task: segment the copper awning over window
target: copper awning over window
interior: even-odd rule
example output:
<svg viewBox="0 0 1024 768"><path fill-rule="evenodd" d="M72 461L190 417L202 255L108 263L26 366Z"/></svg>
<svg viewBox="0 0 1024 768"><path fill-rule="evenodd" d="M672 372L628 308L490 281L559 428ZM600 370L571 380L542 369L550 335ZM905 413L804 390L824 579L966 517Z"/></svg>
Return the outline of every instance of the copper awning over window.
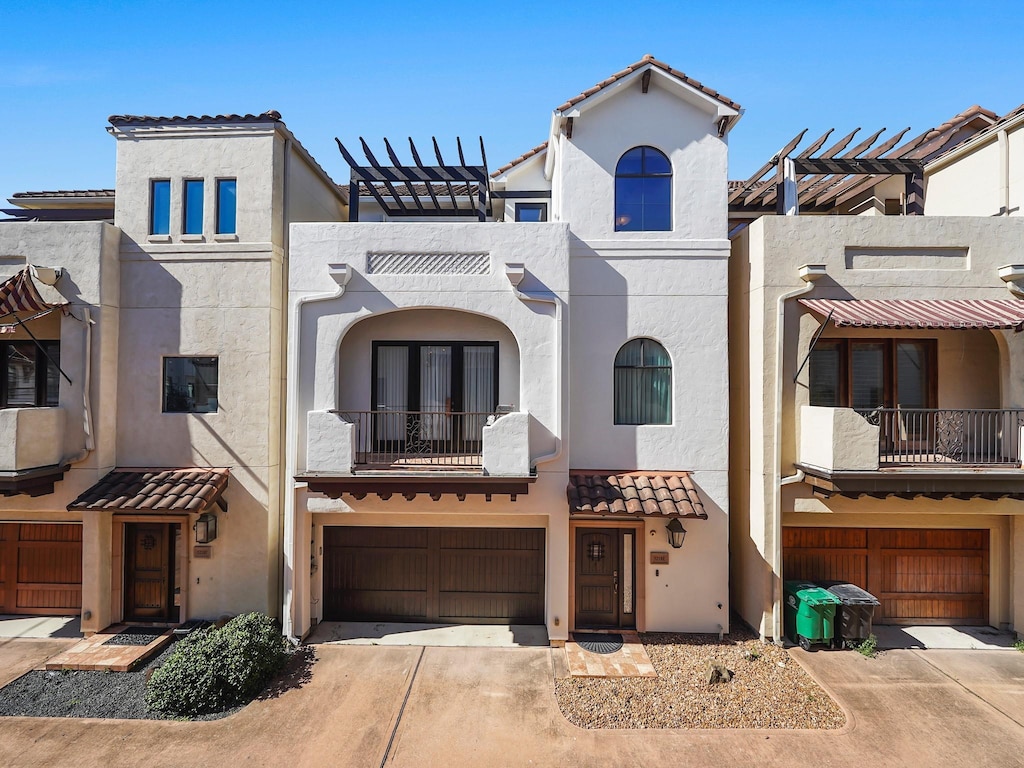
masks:
<svg viewBox="0 0 1024 768"><path fill-rule="evenodd" d="M640 518L647 516L707 519L707 513L688 472L624 472L614 473L571 470L567 492L571 516L588 516L592 515Z"/></svg>
<svg viewBox="0 0 1024 768"><path fill-rule="evenodd" d="M800 303L817 314L829 318L838 327L888 328L893 329L1011 329L1018 332L1024 329L1024 301L1009 299L974 300L970 299L948 300L881 300L859 299L855 300L799 299Z"/></svg>

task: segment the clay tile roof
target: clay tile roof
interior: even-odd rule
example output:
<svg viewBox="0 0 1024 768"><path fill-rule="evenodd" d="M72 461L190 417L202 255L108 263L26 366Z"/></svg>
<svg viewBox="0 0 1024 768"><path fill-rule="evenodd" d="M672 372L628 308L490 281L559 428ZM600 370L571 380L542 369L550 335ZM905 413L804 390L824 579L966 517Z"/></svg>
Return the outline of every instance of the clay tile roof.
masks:
<svg viewBox="0 0 1024 768"><path fill-rule="evenodd" d="M491 178L496 177L543 151L547 149L548 145L547 140L504 165L499 168L491 174Z"/></svg>
<svg viewBox="0 0 1024 768"><path fill-rule="evenodd" d="M115 193L114 189L89 189L87 190L62 190L40 191L26 191L13 194L11 199L22 199L45 198L59 197L88 198L113 198Z"/></svg>
<svg viewBox="0 0 1024 768"><path fill-rule="evenodd" d="M219 499L228 484L229 472L228 468L184 468L180 469L115 469L82 494L66 508L70 511L185 511L198 514L203 512Z"/></svg>
<svg viewBox="0 0 1024 768"><path fill-rule="evenodd" d="M599 472L571 470L567 492L571 514L628 517L659 516L707 519L707 513L688 472Z"/></svg>
<svg viewBox="0 0 1024 768"><path fill-rule="evenodd" d="M113 125L167 123L180 124L233 123L251 123L281 120L281 114L275 110L270 110L260 114L240 114L169 116L130 115L110 115L107 120Z"/></svg>
<svg viewBox="0 0 1024 768"><path fill-rule="evenodd" d="M649 64L669 74L722 103L736 110L741 109L740 105L716 91L705 86L698 81L656 59L651 54L647 54L639 61L616 73L556 108L555 112L564 112L576 104L595 94L641 68Z"/></svg>

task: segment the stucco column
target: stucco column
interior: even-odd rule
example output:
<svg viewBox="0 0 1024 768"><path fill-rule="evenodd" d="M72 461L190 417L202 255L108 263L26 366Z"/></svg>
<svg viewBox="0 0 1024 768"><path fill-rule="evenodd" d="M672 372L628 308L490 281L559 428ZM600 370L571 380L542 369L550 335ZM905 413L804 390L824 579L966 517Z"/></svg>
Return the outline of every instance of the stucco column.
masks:
<svg viewBox="0 0 1024 768"><path fill-rule="evenodd" d="M548 585L547 630L550 641L563 641L568 639L569 615L569 550L570 544L568 511L566 510L550 516L548 536L547 571Z"/></svg>
<svg viewBox="0 0 1024 768"><path fill-rule="evenodd" d="M113 513L93 511L84 513L83 520L82 608L82 616L81 625L83 633L88 636L109 626L111 622L111 557Z"/></svg>
<svg viewBox="0 0 1024 768"><path fill-rule="evenodd" d="M1017 632L1018 636L1024 638L1024 515L1015 515L1013 518L1011 540L1010 577L1010 598L1011 608L1010 621L1011 629Z"/></svg>
<svg viewBox="0 0 1024 768"><path fill-rule="evenodd" d="M294 539L293 551L294 557L292 564L295 571L292 585L293 593L292 598L293 634L298 637L303 637L310 631L312 614L311 597L311 582L318 574L311 574L313 562L311 558L312 516L306 507L304 494L296 500ZM316 556L315 564L318 569L322 566L322 557Z"/></svg>

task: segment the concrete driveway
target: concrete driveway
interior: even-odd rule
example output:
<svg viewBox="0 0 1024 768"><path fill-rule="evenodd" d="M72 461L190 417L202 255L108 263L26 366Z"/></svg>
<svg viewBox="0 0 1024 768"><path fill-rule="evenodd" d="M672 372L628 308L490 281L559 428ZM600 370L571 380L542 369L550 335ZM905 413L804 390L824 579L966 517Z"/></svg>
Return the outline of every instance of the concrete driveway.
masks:
<svg viewBox="0 0 1024 768"><path fill-rule="evenodd" d="M319 645L310 675L275 697L258 701L231 717L211 723L0 718L0 766L238 765L255 766L474 766L568 765L719 766L746 763L774 766L944 765L1017 766L1024 751L1021 701L1024 697L1024 655L1009 651L892 651L872 661L853 653L792 653L829 688L851 717L841 731L585 731L572 726L559 713L552 691L552 649L436 648ZM0 646L0 668L4 668L9 646Z"/></svg>

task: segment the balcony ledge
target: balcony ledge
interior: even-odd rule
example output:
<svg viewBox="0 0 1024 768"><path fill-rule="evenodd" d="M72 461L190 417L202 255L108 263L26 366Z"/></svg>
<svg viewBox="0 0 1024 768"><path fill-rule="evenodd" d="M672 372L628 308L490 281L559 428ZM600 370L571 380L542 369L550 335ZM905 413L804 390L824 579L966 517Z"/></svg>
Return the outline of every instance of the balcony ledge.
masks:
<svg viewBox="0 0 1024 768"><path fill-rule="evenodd" d="M1001 498L1024 499L1024 469L1001 466L952 466L948 468L926 467L886 467L871 471L855 470L831 470L800 462L794 465L805 473L804 482L812 487L815 494L826 497L836 495L855 497L866 495L882 498L890 496L909 498L924 496L932 498L978 498L997 499Z"/></svg>
<svg viewBox="0 0 1024 768"><path fill-rule="evenodd" d="M297 482L305 482L311 492L321 493L335 500L346 494L359 501L372 493L386 501L396 494L411 502L419 494L428 495L433 501L439 501L442 495L455 495L459 501L464 501L467 495L484 495L488 502L493 495L508 495L514 502L519 494L528 494L530 485L536 482L536 476L498 476L454 471L406 472L401 473L382 471L369 473L308 473L294 477Z"/></svg>
<svg viewBox="0 0 1024 768"><path fill-rule="evenodd" d="M55 483L63 479L64 473L70 469L70 465L64 464L17 470L0 471L0 496L28 495L32 498L54 493Z"/></svg>

